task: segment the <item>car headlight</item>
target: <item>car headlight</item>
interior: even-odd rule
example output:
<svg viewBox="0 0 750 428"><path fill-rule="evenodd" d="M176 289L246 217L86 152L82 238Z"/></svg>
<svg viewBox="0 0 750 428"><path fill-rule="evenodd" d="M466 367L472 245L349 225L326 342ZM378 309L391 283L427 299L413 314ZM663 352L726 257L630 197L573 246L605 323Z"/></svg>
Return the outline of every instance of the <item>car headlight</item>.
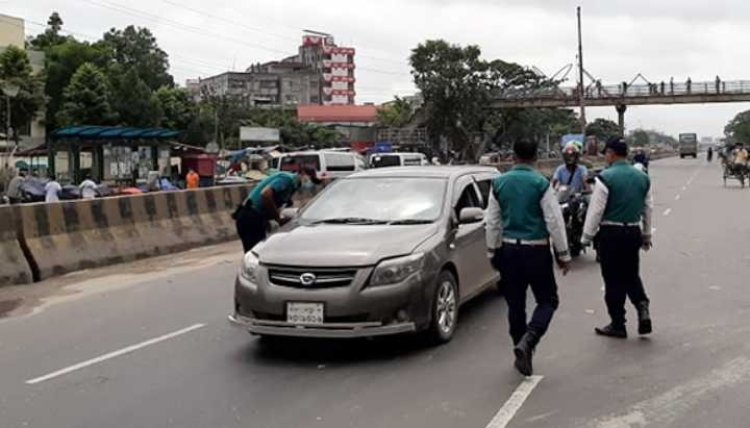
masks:
<svg viewBox="0 0 750 428"><path fill-rule="evenodd" d="M244 257L241 269L241 275L247 280L256 284L257 280L257 274L260 264L259 260L256 254L251 251L246 253Z"/></svg>
<svg viewBox="0 0 750 428"><path fill-rule="evenodd" d="M372 275L370 283L371 286L394 284L403 281L412 275L421 271L424 265L424 254L420 253L383 261L377 265Z"/></svg>

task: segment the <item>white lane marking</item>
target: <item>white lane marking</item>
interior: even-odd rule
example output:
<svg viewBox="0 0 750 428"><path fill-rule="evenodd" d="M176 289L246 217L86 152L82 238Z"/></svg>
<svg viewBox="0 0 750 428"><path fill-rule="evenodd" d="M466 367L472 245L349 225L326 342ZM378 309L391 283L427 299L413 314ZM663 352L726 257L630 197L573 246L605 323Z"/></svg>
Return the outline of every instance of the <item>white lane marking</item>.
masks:
<svg viewBox="0 0 750 428"><path fill-rule="evenodd" d="M687 186L683 186L682 189L682 191L686 191L687 190Z"/></svg>
<svg viewBox="0 0 750 428"><path fill-rule="evenodd" d="M675 200L678 201L681 199L681 194L680 196L679 194L675 196Z"/></svg>
<svg viewBox="0 0 750 428"><path fill-rule="evenodd" d="M624 413L609 415L591 422L587 427L594 428L615 428L639 426L667 426L685 415L688 410L695 407L702 401L716 399L716 395L720 390L729 388L747 381L750 376L750 360L744 357L738 357L719 368L649 399L644 400L633 405Z"/></svg>
<svg viewBox="0 0 750 428"><path fill-rule="evenodd" d="M672 210L673 209L670 208L666 209L663 213L664 216L669 216L671 214Z"/></svg>
<svg viewBox="0 0 750 428"><path fill-rule="evenodd" d="M176 337L204 327L206 324L199 323L183 329L170 333L133 345L96 357L42 376L24 382L29 385L33 385L76 371L135 351Z"/></svg>
<svg viewBox="0 0 750 428"><path fill-rule="evenodd" d="M516 389L506 402L503 405L485 428L505 428L510 422L539 382L543 379L543 376L530 376L525 379Z"/></svg>

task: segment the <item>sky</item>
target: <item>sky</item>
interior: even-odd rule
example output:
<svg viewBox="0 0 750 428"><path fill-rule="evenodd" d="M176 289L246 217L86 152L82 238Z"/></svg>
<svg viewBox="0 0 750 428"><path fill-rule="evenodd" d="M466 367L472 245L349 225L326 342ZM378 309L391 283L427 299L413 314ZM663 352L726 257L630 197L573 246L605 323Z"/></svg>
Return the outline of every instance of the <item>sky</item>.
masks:
<svg viewBox="0 0 750 428"><path fill-rule="evenodd" d="M264 62L295 54L304 28L332 33L338 44L356 48L357 103L380 102L416 92L409 71L408 58L411 50L424 40L442 38L452 43L478 45L486 59L498 59L536 67L549 75L577 60L576 5L582 6L583 20L584 68L604 84L628 81L640 73L654 83L674 77L675 81L713 81L718 74L724 81L750 79L750 2L746 0L720 0L693 2L682 0L365 0L214 0L210 2L191 0L0 0L0 12L26 19L26 35L40 33L51 11L59 11L66 29L80 39L95 40L111 27L121 28L128 25L149 27L170 57L171 72L180 85L188 78L206 77L229 70L242 71L251 63ZM670 106L635 106L628 108L625 127L653 129L675 135L682 132L696 132L701 136L721 137L725 125L736 113L750 109L750 103ZM588 121L600 117L616 120L616 111L612 107L587 109Z"/></svg>

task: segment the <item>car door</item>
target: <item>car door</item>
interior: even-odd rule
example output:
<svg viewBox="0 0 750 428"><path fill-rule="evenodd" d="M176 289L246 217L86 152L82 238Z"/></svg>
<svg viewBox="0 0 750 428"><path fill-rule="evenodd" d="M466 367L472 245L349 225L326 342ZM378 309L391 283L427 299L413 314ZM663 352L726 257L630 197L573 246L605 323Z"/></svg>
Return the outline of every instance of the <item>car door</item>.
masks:
<svg viewBox="0 0 750 428"><path fill-rule="evenodd" d="M453 199L454 235L450 247L453 252L453 259L458 271L462 300L469 299L481 291L485 274L485 265L489 265L486 255L485 242L485 221L469 224L459 224L460 211L464 208L473 207L481 208L482 204L473 176L467 175L457 179L454 185Z"/></svg>
<svg viewBox="0 0 750 428"><path fill-rule="evenodd" d="M482 200L481 205L483 209L487 210L493 180L500 175L498 173L482 173L474 175L474 178ZM499 278L499 273L492 267L490 263L482 264L476 267L481 270L482 274L481 277L483 278L481 282L485 284L495 283Z"/></svg>

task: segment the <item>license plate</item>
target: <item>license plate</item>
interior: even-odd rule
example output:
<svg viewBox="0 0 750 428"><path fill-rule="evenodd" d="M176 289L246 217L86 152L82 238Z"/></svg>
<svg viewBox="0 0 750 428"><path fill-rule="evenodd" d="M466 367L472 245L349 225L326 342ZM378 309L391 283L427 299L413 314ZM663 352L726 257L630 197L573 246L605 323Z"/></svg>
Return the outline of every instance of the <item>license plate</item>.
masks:
<svg viewBox="0 0 750 428"><path fill-rule="evenodd" d="M324 323L324 305L321 303L301 303L291 302L287 304L287 322L296 325L319 325Z"/></svg>

